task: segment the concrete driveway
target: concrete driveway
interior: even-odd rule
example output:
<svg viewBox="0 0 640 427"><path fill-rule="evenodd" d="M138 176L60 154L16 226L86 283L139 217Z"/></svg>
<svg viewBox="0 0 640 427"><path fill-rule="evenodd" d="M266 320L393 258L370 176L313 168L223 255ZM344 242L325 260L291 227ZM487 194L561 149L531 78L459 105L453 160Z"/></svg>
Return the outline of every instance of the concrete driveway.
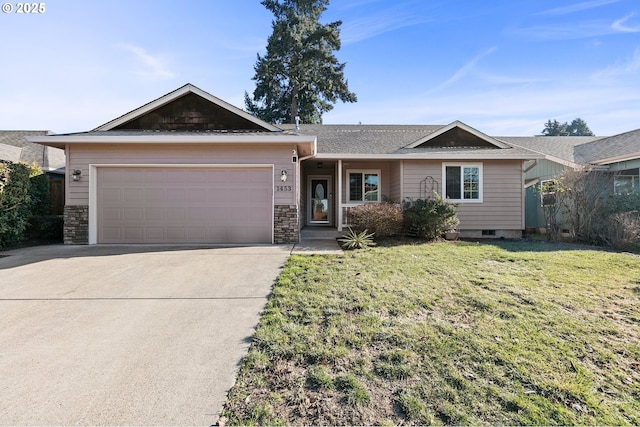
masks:
<svg viewBox="0 0 640 427"><path fill-rule="evenodd" d="M0 425L211 425L216 422L228 391L232 385L274 281L291 250L291 246L271 246L220 248L112 246L68 246L56 245L0 252Z"/></svg>

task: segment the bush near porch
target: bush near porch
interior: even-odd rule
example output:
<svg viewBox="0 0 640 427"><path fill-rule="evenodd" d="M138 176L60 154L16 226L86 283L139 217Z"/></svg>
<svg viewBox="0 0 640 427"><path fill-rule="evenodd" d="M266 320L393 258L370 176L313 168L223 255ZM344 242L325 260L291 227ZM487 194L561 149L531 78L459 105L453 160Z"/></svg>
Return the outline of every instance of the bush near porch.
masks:
<svg viewBox="0 0 640 427"><path fill-rule="evenodd" d="M349 224L351 229L360 232L366 231L373 234L377 239L401 234L428 239L433 239L443 236L445 232L456 229L459 223L457 216L457 205L452 203L435 193L433 198L428 199L406 200L402 206L392 203L368 203L353 207L349 211Z"/></svg>

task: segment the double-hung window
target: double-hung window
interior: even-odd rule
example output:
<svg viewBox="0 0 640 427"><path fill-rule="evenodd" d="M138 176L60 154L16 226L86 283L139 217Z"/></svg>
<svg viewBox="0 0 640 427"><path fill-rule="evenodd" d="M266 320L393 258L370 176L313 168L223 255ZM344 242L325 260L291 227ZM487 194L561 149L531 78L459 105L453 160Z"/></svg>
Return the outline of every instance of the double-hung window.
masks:
<svg viewBox="0 0 640 427"><path fill-rule="evenodd" d="M482 202L483 193L482 170L482 163L443 163L443 196L453 201L464 202Z"/></svg>
<svg viewBox="0 0 640 427"><path fill-rule="evenodd" d="M380 192L379 188L380 182L380 170L348 170L347 173L348 179L347 196L348 202L380 202Z"/></svg>

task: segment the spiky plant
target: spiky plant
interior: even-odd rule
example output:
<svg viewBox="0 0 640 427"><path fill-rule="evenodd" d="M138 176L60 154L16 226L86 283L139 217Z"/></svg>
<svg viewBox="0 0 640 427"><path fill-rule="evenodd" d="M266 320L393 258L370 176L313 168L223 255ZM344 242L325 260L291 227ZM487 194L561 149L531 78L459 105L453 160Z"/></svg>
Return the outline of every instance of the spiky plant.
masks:
<svg viewBox="0 0 640 427"><path fill-rule="evenodd" d="M373 241L374 233L368 233L368 229L361 232L357 232L349 227L349 231L338 240L343 248L347 250L362 249L369 247L375 246L377 244Z"/></svg>

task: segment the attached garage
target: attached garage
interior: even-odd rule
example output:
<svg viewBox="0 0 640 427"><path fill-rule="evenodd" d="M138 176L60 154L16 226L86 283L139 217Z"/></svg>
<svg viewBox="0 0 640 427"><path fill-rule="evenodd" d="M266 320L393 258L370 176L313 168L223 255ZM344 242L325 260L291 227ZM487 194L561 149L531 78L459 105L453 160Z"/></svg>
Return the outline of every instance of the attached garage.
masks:
<svg viewBox="0 0 640 427"><path fill-rule="evenodd" d="M237 165L183 166L164 165L128 166L95 166L96 204L97 243L273 243L273 167Z"/></svg>
<svg viewBox="0 0 640 427"><path fill-rule="evenodd" d="M300 161L314 156L316 152L316 137L283 130L261 120L192 85L188 84L90 131L37 137L31 141L66 150L66 175L64 217L64 243L71 244L277 244L298 242L300 234Z"/></svg>

